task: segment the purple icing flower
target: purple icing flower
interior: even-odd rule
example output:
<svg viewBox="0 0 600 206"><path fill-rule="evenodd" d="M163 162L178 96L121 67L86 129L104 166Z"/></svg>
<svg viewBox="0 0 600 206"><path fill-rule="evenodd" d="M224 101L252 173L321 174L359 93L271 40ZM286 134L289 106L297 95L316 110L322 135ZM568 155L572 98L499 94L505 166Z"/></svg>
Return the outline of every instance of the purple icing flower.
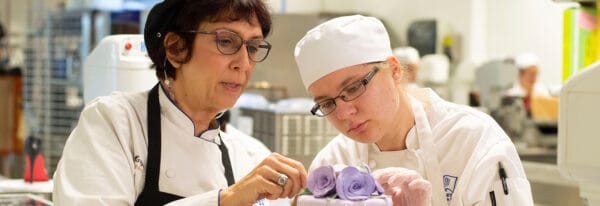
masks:
<svg viewBox="0 0 600 206"><path fill-rule="evenodd" d="M322 166L318 168L311 172L308 176L308 189L312 192L315 197L324 197L330 194L334 191L336 182L336 175L333 167L329 165L330 166Z"/></svg>
<svg viewBox="0 0 600 206"><path fill-rule="evenodd" d="M376 190L380 195L382 192L382 188L374 179L369 173L361 172L355 167L345 167L340 173L337 178L336 183L336 192L340 199L351 200L367 200Z"/></svg>

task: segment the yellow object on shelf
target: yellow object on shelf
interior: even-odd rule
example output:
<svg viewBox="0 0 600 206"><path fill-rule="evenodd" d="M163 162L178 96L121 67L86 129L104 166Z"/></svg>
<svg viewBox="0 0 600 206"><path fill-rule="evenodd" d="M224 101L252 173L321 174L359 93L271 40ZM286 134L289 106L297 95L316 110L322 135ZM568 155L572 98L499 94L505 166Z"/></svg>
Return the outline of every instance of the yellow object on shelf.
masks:
<svg viewBox="0 0 600 206"><path fill-rule="evenodd" d="M599 8L581 5L583 6L567 8L564 12L563 19L563 76L562 78L563 82L567 80L576 73L600 59L600 31L598 9Z"/></svg>
<svg viewBox="0 0 600 206"><path fill-rule="evenodd" d="M534 120L547 120L554 121L558 120L558 109L559 101L558 97L535 95L531 99L531 115Z"/></svg>

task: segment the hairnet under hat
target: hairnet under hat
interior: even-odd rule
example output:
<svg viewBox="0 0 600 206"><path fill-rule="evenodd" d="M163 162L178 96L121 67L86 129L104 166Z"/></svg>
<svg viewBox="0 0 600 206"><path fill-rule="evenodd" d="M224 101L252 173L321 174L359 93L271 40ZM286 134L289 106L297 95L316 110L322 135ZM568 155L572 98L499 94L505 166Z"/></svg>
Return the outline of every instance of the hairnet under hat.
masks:
<svg viewBox="0 0 600 206"><path fill-rule="evenodd" d="M167 32L172 30L176 24L175 22L178 14L184 4L184 0L165 0L157 4L151 9L148 15L145 26L144 31L144 40L148 51L156 51L163 43L163 39Z"/></svg>
<svg viewBox="0 0 600 206"><path fill-rule="evenodd" d="M392 53L388 34L382 22L376 18L359 15L352 15L335 18L323 23L308 31L304 37L298 42L295 48L295 59L298 66L301 77L306 89L314 82L322 77L339 69L355 65L386 60Z"/></svg>

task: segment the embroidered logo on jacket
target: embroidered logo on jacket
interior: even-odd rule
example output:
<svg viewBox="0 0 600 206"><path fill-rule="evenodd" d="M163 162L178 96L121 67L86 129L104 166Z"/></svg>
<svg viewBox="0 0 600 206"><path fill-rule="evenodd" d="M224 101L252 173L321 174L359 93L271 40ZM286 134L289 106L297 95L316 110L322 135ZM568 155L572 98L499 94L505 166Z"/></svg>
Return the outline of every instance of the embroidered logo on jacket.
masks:
<svg viewBox="0 0 600 206"><path fill-rule="evenodd" d="M446 199L449 203L452 199L452 196L454 192L458 177L453 176L449 175L445 175L444 174L443 179L444 190L446 194Z"/></svg>
<svg viewBox="0 0 600 206"><path fill-rule="evenodd" d="M135 155L134 158L134 169L139 171L143 171L144 169L144 164L139 155Z"/></svg>

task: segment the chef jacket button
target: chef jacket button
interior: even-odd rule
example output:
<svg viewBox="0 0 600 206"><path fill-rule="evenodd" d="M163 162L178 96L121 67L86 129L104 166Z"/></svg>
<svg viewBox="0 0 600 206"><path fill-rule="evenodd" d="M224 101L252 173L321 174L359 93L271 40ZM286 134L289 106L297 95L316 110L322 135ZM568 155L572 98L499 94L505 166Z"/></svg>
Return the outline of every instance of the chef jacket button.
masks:
<svg viewBox="0 0 600 206"><path fill-rule="evenodd" d="M165 174L167 178L171 178L175 177L175 172L172 170L167 170L166 169Z"/></svg>
<svg viewBox="0 0 600 206"><path fill-rule="evenodd" d="M370 160L368 164L371 169L375 168L376 164L376 161L374 160Z"/></svg>

